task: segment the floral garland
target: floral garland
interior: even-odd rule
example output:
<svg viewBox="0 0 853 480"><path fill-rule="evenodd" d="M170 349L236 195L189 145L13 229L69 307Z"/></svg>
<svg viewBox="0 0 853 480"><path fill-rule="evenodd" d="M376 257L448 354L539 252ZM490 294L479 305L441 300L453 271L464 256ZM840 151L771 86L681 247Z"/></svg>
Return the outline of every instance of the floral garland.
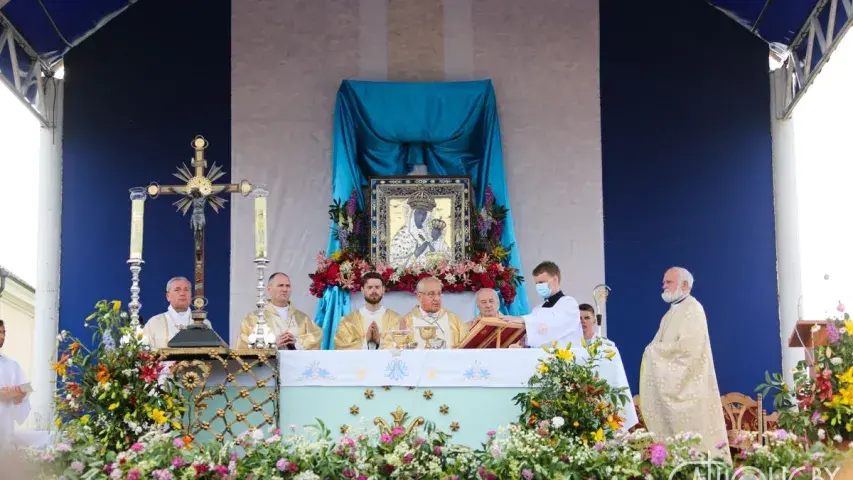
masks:
<svg viewBox="0 0 853 480"><path fill-rule="evenodd" d="M369 243L366 225L367 217L364 211L358 207L355 190L346 202L336 201L330 206L329 213L336 237L342 248L328 257L323 251L318 255L315 273L308 275L311 279L310 292L318 298L322 297L327 288L336 287L351 292L361 289L361 275L373 271L382 275L386 282L386 290L414 292L417 282L424 277L433 276L441 280L444 292L478 291L483 288L491 288L499 291L505 305L512 305L517 295L517 287L524 279L518 270L509 264L509 257L513 245L502 245L501 240L508 209L496 203L491 187L486 187L484 206L474 214L475 229L472 233L471 256L466 262L455 264L446 262L396 269L381 263L374 264L369 261Z"/></svg>
<svg viewBox="0 0 853 480"><path fill-rule="evenodd" d="M87 348L83 342L64 331L59 335L57 349L62 352L60 358L52 364L52 370L62 379L55 394L56 416L55 423L60 433L72 440L81 439L97 441L102 453L107 450L121 451L130 447L141 434L155 428L181 428L180 418L185 409L176 384L169 378L161 379L164 367L157 355L151 352L140 327L132 328L129 324L128 314L121 311L121 301L97 302L95 310L86 320L86 326L94 330L92 349Z"/></svg>

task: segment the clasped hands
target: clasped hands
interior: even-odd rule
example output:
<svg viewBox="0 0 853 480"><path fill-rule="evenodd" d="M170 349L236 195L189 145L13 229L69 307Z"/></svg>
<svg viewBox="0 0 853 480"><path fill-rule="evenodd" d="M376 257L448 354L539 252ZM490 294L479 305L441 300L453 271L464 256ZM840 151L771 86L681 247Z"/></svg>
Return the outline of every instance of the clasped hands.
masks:
<svg viewBox="0 0 853 480"><path fill-rule="evenodd" d="M286 349L288 350L292 350L296 349L296 339L293 334L289 332L284 332L286 333L281 334L276 337L276 344L278 349L282 350Z"/></svg>
<svg viewBox="0 0 853 480"><path fill-rule="evenodd" d="M377 325L375 321L369 325L368 330L366 334L366 339L368 344L372 343L378 346L380 343L380 339L379 330Z"/></svg>
<svg viewBox="0 0 853 480"><path fill-rule="evenodd" d="M5 386L0 388L0 401L10 402L16 405L21 404L26 396L26 393L22 390L20 386Z"/></svg>

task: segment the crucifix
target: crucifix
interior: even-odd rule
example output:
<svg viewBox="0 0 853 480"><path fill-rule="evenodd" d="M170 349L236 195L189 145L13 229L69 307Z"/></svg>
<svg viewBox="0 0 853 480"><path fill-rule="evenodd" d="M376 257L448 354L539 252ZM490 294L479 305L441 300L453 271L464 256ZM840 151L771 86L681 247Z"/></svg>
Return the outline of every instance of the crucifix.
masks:
<svg viewBox="0 0 853 480"><path fill-rule="evenodd" d="M168 185L162 186L153 182L147 187L147 195L153 199L160 195L181 195L179 199L173 203L177 210L185 215L191 210L190 223L194 241L194 286L191 316L194 324L180 332L168 343L169 348L184 347L220 347L228 345L214 331L206 326L207 312L203 309L209 304L204 291L205 261L205 207L209 205L217 214L225 205L227 200L218 194L239 193L246 197L253 191L253 187L249 182L244 180L238 184L218 184L214 183L225 174L221 166L214 164L205 172L208 163L203 154L209 143L201 136L196 136L191 143L194 153L190 167L182 164L173 175L186 184L182 185Z"/></svg>

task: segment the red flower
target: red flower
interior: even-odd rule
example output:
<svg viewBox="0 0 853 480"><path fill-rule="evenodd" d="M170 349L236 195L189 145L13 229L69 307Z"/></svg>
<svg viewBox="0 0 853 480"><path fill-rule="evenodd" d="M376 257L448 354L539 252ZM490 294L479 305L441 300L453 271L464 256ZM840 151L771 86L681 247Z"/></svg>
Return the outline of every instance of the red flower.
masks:
<svg viewBox="0 0 853 480"><path fill-rule="evenodd" d="M140 372L140 378L147 383L151 383L157 381L160 373L163 367L161 366L157 365L155 366L145 366L141 367Z"/></svg>
<svg viewBox="0 0 853 480"><path fill-rule="evenodd" d="M340 271L340 265L334 262L325 273L325 278L327 283L331 285L337 285L337 281Z"/></svg>

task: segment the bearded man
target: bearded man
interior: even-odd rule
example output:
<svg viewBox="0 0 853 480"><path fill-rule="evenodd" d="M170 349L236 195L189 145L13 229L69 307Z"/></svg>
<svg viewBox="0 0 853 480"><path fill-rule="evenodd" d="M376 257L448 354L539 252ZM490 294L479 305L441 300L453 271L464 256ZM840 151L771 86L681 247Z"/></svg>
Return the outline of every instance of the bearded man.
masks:
<svg viewBox="0 0 853 480"><path fill-rule="evenodd" d="M334 340L334 348L338 350L357 350L362 349L375 350L383 348L383 336L390 330L398 329L401 321L401 315L383 306L382 301L385 291L385 283L383 277L377 272L367 272L362 277L362 291L365 301L365 305L359 309L341 318Z"/></svg>
<svg viewBox="0 0 853 480"><path fill-rule="evenodd" d="M682 267L672 267L664 274L662 299L671 306L662 319L658 332L643 354L640 377L640 408L648 431L665 438L685 432L701 434L701 453L707 452L713 457L721 457L731 462L726 430L709 337L707 321L703 306L690 294L694 283L692 274Z"/></svg>

